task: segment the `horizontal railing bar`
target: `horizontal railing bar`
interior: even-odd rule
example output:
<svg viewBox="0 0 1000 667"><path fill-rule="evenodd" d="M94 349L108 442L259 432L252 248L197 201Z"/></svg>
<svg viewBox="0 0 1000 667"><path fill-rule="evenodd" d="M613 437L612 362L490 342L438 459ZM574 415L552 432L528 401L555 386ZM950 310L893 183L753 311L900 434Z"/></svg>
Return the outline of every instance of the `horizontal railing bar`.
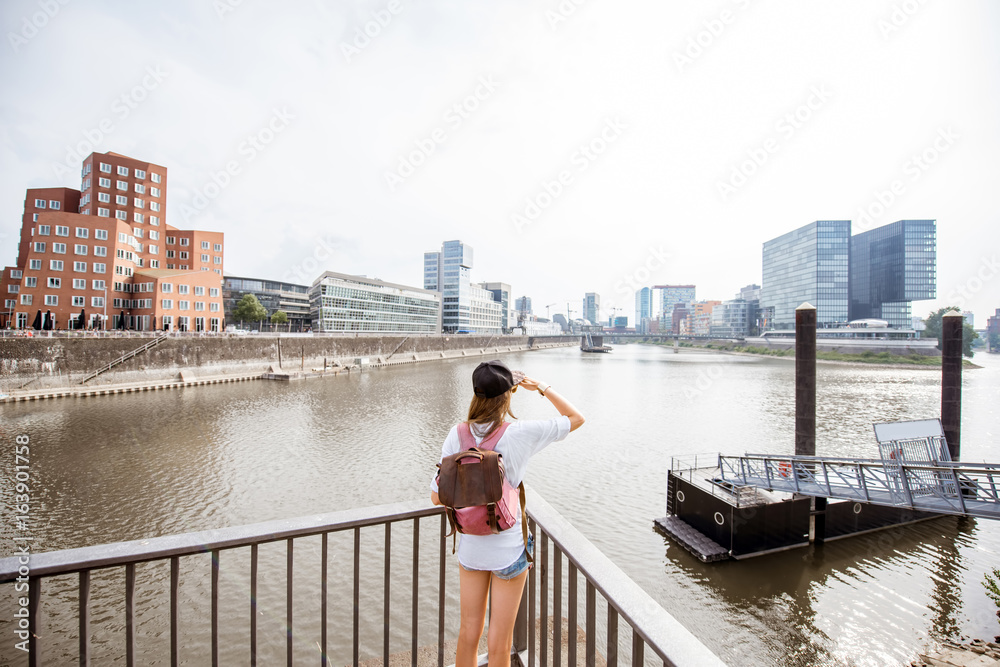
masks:
<svg viewBox="0 0 1000 667"><path fill-rule="evenodd" d="M742 456L730 455L720 456L721 461L737 460L772 461L790 461L806 463L828 463L832 465L840 465L872 467L884 467L886 462L881 459L867 459L789 455L759 454L747 454ZM963 471L981 472L985 474L994 473L1000 469L1000 463L952 461L940 461L932 464L924 462L912 462L904 460L893 461L894 465L917 470L949 470L957 468Z"/></svg>
<svg viewBox="0 0 1000 667"><path fill-rule="evenodd" d="M228 549L309 536L435 515L445 511L441 506L428 506L427 501L421 500L354 509L290 519L285 519L240 526L57 551L32 554L31 571L33 577L44 577L77 572L84 569L97 569L208 552L214 550ZM14 581L18 575L18 557L0 558L0 584Z"/></svg>
<svg viewBox="0 0 1000 667"><path fill-rule="evenodd" d="M607 600L662 660L677 665L724 665L720 659L573 526L538 494L528 488L528 513L551 539L559 552L563 552Z"/></svg>

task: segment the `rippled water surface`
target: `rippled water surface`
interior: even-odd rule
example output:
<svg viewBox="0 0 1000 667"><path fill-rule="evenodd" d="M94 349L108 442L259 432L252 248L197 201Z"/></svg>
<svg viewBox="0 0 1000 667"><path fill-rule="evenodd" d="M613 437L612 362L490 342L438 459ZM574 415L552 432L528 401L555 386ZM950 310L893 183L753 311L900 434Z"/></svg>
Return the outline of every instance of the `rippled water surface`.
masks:
<svg viewBox="0 0 1000 667"><path fill-rule="evenodd" d="M746 561L704 565L652 530L652 520L665 514L665 480L671 457L698 453L793 452L793 362L625 344L609 355L585 355L572 348L506 355L509 364L554 385L587 415L586 427L533 458L526 481L717 653L732 664L906 664L923 647L945 637L994 637L1000 627L981 585L984 572L1000 563L1000 522L949 518ZM44 551L230 526L425 497L445 433L464 416L471 392L470 375L479 358L407 366L302 383L254 382L160 392L3 406L4 445L21 432L31 436L35 551ZM872 422L937 417L940 406L940 372L820 364L817 453L834 456L875 456ZM1000 461L1000 359L979 353L975 360L986 368L964 373L962 459ZM140 636L149 664L166 664L165 608L156 601L167 565L139 566L139 600L149 606L140 618ZM282 580L261 585L261 609L284 608L284 545L261 546L262 565L277 568ZM226 551L222 600L244 608L249 583L239 573L249 556ZM204 608L208 568L191 558L183 566L182 598L194 609ZM296 605L317 596L315 586L305 586L319 541L296 545ZM56 643L75 658L75 627L70 610L55 604L47 611ZM95 651L117 656L123 607L113 599L104 611L113 629L94 636ZM205 664L206 630L193 612L188 618L187 664ZM517 392L513 410L520 419L546 418L556 413L535 393ZM381 536L364 541L362 563L371 563L369 579L381 595ZM225 664L242 664L246 628L224 630ZM2 499L9 517L13 453L4 456ZM47 590L71 604L76 580L58 579ZM430 619L436 617L436 578L419 595ZM0 603L0 630L9 638L10 596L7 590ZM410 549L409 526L393 534L393 555ZM381 597L378 604L363 605L363 616L381 629ZM94 580L120 590L121 573L98 574ZM403 560L391 580L404 591L410 584ZM437 527L427 523L421 539L434 554ZM0 659L21 660L9 639L1 640ZM11 554L11 525L0 526L3 554ZM263 648L283 656L284 634ZM436 641L435 627L421 628L421 644ZM279 626L284 617L263 612L261 624ZM377 656L382 644L377 636L363 650ZM334 541L351 553L350 535L336 535ZM405 629L409 607L391 612ZM406 633L400 628L392 642L406 648ZM350 570L350 561L333 559L338 572ZM337 604L333 621L350 611ZM302 658L313 660L316 652L307 645Z"/></svg>

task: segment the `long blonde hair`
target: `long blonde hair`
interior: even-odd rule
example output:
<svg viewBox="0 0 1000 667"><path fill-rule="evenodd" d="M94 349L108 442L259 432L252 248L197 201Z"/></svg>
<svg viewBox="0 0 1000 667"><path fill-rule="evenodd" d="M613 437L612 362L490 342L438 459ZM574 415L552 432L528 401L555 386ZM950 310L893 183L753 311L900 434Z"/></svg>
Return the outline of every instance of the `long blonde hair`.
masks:
<svg viewBox="0 0 1000 667"><path fill-rule="evenodd" d="M517 419L511 410L511 401L512 391L507 391L500 395L492 398L485 398L474 395L470 404L467 420L470 427L474 424L485 424L492 423L491 429L483 437L489 437L499 428L508 414L511 418Z"/></svg>

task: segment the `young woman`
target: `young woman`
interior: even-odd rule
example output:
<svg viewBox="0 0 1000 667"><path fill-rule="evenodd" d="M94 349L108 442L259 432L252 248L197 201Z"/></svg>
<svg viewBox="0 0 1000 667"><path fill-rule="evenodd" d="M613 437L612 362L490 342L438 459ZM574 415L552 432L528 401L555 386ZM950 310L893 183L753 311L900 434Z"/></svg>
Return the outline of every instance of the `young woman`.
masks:
<svg viewBox="0 0 1000 667"><path fill-rule="evenodd" d="M492 600L488 639L489 667L509 667L514 625L529 566L526 550L533 552L533 537L525 546L519 517L513 527L493 535L462 535L459 544L461 619L455 667L476 667L479 641L483 631L488 597ZM552 404L560 416L550 420L516 421L508 425L494 448L502 455L507 478L513 488L522 482L530 457L551 443L561 440L585 423L584 416L551 386L510 369L499 360L482 362L473 373L474 394L466 421L477 444L494 434L509 416L515 418L511 410L511 396L518 386L537 393ZM442 447L442 458L460 452L459 425L451 429ZM436 478L431 485L431 501L440 504Z"/></svg>

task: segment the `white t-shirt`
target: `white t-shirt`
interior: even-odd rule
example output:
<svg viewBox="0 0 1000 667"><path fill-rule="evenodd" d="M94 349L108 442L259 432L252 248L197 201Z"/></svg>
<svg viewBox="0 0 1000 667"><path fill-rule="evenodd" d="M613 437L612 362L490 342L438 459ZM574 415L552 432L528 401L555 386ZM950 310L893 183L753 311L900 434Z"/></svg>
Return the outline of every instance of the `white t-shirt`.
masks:
<svg viewBox="0 0 1000 667"><path fill-rule="evenodd" d="M517 421L511 422L495 447L495 451L502 455L506 475L510 484L515 488L523 481L529 458L551 443L564 439L570 430L569 417L560 416L551 420ZM460 536L457 552L460 564L467 569L492 571L506 568L518 560L525 548L520 521L520 508L516 524L509 529L496 534L482 536L465 534ZM456 426L451 429L442 446L442 458L460 452L460 441ZM472 425L471 432L477 444L481 442L485 433L489 430L489 425ZM431 483L431 491L438 492L436 476Z"/></svg>

